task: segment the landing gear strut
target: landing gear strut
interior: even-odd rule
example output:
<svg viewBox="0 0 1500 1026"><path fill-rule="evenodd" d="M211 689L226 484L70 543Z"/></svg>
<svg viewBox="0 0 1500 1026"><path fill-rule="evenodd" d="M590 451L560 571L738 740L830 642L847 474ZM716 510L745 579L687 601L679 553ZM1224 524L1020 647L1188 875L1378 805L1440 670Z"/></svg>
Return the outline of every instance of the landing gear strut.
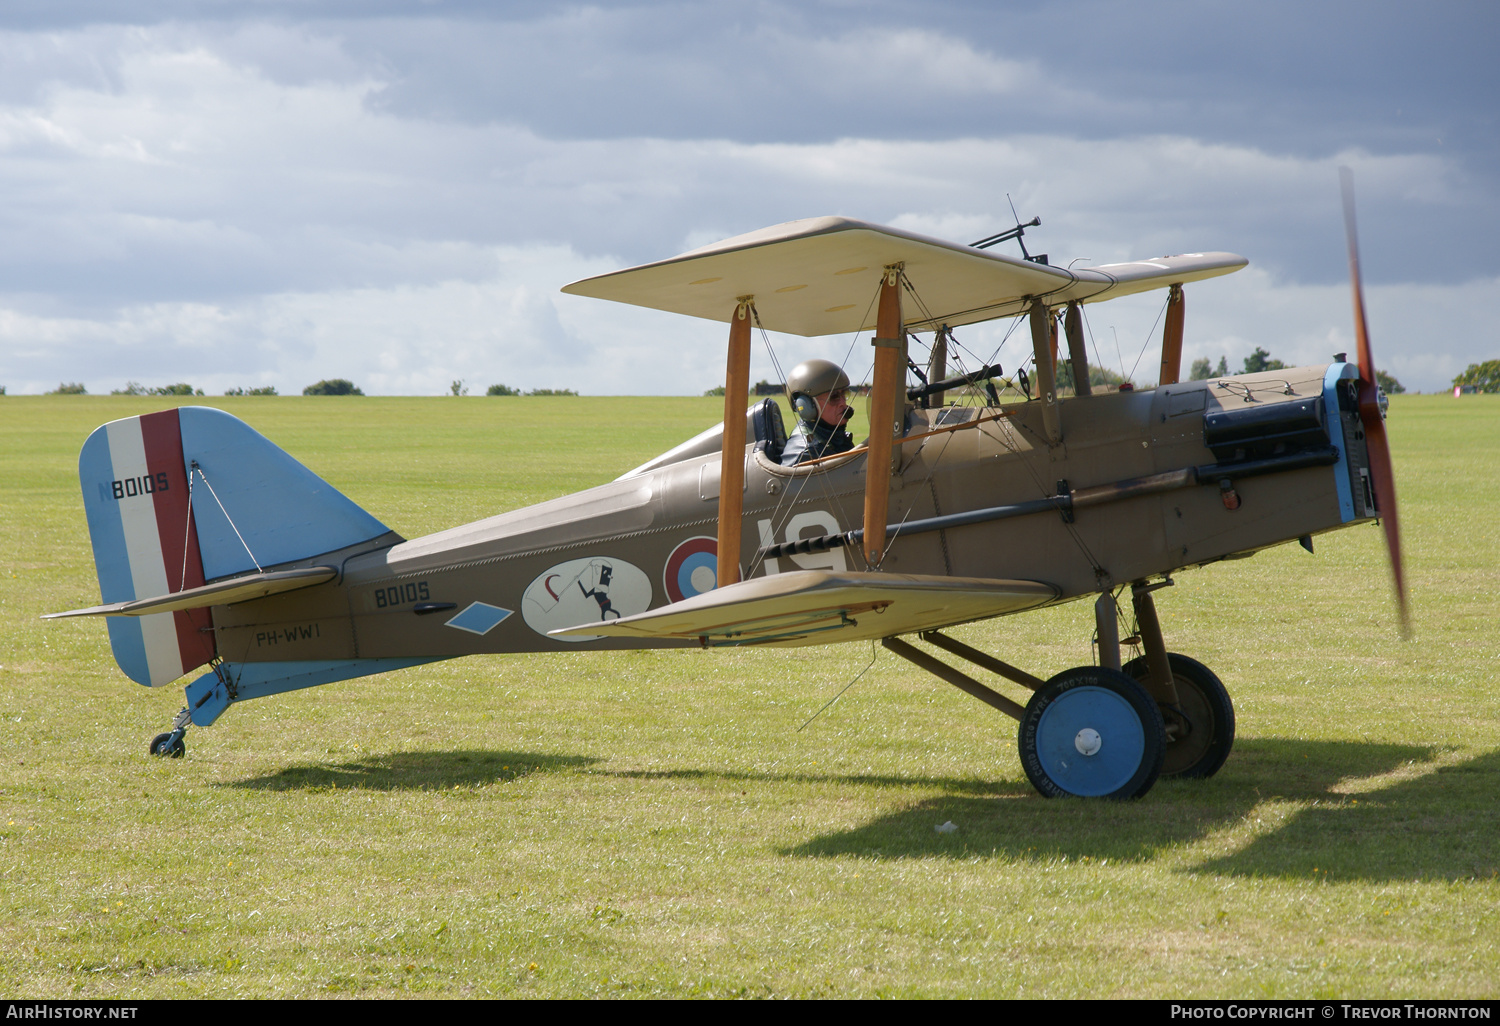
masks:
<svg viewBox="0 0 1500 1026"><path fill-rule="evenodd" d="M1036 789L1046 797L1074 796L1125 799L1141 797L1152 787L1162 767L1165 745L1164 721L1155 701L1142 686L1118 669L1092 666L1076 667L1045 681L938 632L921 633L920 639L1034 691L1025 707L998 694L975 679L898 638L885 638L884 647L1020 721L1018 745L1024 770Z"/></svg>
<svg viewBox="0 0 1500 1026"><path fill-rule="evenodd" d="M1224 685L1205 665L1183 655L1167 652L1151 593L1172 583L1170 579L1156 584L1136 583L1130 588L1138 634L1127 641L1142 644L1146 653L1122 665L1115 595L1106 590L1095 604L1099 665L1073 668L1046 681L934 630L922 633L920 639L1034 692L1024 707L934 656L894 636L881 642L887 649L1019 721L1018 746L1024 770L1035 788L1046 797L1070 796L1130 799L1145 795L1160 775L1206 779L1220 769L1232 748L1235 724L1233 707Z"/></svg>
<svg viewBox="0 0 1500 1026"><path fill-rule="evenodd" d="M150 742L148 752L153 756L180 759L185 755L184 737L190 721L189 711L185 708L175 716L171 732L158 734Z"/></svg>
<svg viewBox="0 0 1500 1026"><path fill-rule="evenodd" d="M1165 776L1206 779L1221 769L1232 747L1235 727L1234 710L1226 688L1216 675L1203 664L1184 655L1167 652L1151 592L1170 582L1148 585L1138 581L1131 590L1139 637L1146 654L1132 660L1121 669L1149 691L1161 710L1167 733L1167 749L1162 771Z"/></svg>
<svg viewBox="0 0 1500 1026"><path fill-rule="evenodd" d="M1201 779L1210 777L1220 769L1230 753L1234 739L1235 719L1233 707L1226 688L1214 673L1198 661L1177 653L1167 653L1178 699L1177 704L1160 706L1163 718L1171 735L1162 769L1163 776ZM1124 672L1136 681L1144 682L1150 672L1145 657L1138 657L1125 665Z"/></svg>

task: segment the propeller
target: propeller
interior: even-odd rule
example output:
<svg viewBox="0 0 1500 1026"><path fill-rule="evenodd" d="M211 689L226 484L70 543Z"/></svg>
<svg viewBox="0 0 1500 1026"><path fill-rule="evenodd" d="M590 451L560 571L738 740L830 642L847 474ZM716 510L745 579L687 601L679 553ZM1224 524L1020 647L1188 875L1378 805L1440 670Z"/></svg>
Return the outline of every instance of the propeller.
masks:
<svg viewBox="0 0 1500 1026"><path fill-rule="evenodd" d="M1393 470L1380 402L1375 363L1368 333L1359 262L1352 170L1341 166L1340 174L1353 297L1354 325L1358 356L1359 378L1358 409L1364 431L1377 508L1384 531L1392 569L1402 635L1408 638L1412 634L1402 554Z"/></svg>

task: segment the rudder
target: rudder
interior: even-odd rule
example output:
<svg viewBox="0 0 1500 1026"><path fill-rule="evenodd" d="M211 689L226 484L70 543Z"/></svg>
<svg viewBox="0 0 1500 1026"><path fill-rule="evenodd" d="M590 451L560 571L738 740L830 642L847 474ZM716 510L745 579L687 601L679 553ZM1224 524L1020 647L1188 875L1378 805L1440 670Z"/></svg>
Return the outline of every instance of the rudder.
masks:
<svg viewBox="0 0 1500 1026"><path fill-rule="evenodd" d="M103 602L129 601L174 593L239 574L305 559L387 535L399 541L385 526L238 418L210 407L187 407L113 421L92 433L80 453L79 474ZM139 616L110 616L107 621L115 661L132 680L151 686L166 684L213 659L216 653L210 610L196 609Z"/></svg>

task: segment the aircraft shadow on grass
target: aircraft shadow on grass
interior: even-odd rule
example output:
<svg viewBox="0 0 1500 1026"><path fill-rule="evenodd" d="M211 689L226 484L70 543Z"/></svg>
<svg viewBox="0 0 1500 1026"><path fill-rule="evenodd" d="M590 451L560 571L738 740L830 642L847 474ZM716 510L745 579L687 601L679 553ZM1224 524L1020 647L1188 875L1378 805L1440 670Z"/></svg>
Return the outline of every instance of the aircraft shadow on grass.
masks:
<svg viewBox="0 0 1500 1026"><path fill-rule="evenodd" d="M996 856L1011 859L1089 858L1094 860L1149 861L1165 848L1192 843L1243 819L1264 801L1278 800L1329 802L1298 811L1281 827L1234 854L1200 863L1194 870L1239 875L1308 877L1317 866L1319 879L1486 879L1500 872L1500 817L1492 799L1500 783L1500 753L1492 753L1366 793L1347 795L1330 790L1337 782L1389 773L1410 763L1431 763L1439 750L1423 746L1246 738L1217 777L1208 781L1162 781L1147 800L1121 803L1039 799L1022 785L985 787L986 794L956 793L931 799L850 830L827 834L783 851L805 858L852 855L881 858ZM934 828L950 821L957 829L941 834Z"/></svg>
<svg viewBox="0 0 1500 1026"><path fill-rule="evenodd" d="M1316 866L1319 878L1375 881L1492 879L1500 874L1500 813L1494 798L1500 787L1500 754L1499 750L1431 771L1385 788L1353 796L1357 801L1303 808L1277 831L1258 838L1232 855L1205 861L1196 870L1247 876L1308 876Z"/></svg>
<svg viewBox="0 0 1500 1026"><path fill-rule="evenodd" d="M236 788L277 791L337 789L357 789L381 791L433 791L509 782L536 773L583 768L600 761L595 757L512 751L469 750L378 753L337 765L310 765L289 767L272 774L227 784Z"/></svg>
<svg viewBox="0 0 1500 1026"><path fill-rule="evenodd" d="M613 771L611 775L623 778L646 780L697 780L766 783L815 783L875 788L938 787L955 794L970 794L988 800L998 797L1017 797L1036 794L1029 786L1023 783L991 782L971 778L865 774L774 773L701 769L677 769L673 770L639 770Z"/></svg>

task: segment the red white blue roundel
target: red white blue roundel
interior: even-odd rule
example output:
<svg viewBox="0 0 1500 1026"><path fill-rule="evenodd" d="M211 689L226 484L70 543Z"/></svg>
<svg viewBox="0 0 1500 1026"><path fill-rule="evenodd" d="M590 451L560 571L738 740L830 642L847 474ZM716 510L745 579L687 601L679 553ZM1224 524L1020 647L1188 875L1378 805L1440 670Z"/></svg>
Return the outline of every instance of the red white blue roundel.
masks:
<svg viewBox="0 0 1500 1026"><path fill-rule="evenodd" d="M717 538L700 536L688 539L677 546L667 560L664 570L664 588L671 602L677 602L715 589L717 585Z"/></svg>

